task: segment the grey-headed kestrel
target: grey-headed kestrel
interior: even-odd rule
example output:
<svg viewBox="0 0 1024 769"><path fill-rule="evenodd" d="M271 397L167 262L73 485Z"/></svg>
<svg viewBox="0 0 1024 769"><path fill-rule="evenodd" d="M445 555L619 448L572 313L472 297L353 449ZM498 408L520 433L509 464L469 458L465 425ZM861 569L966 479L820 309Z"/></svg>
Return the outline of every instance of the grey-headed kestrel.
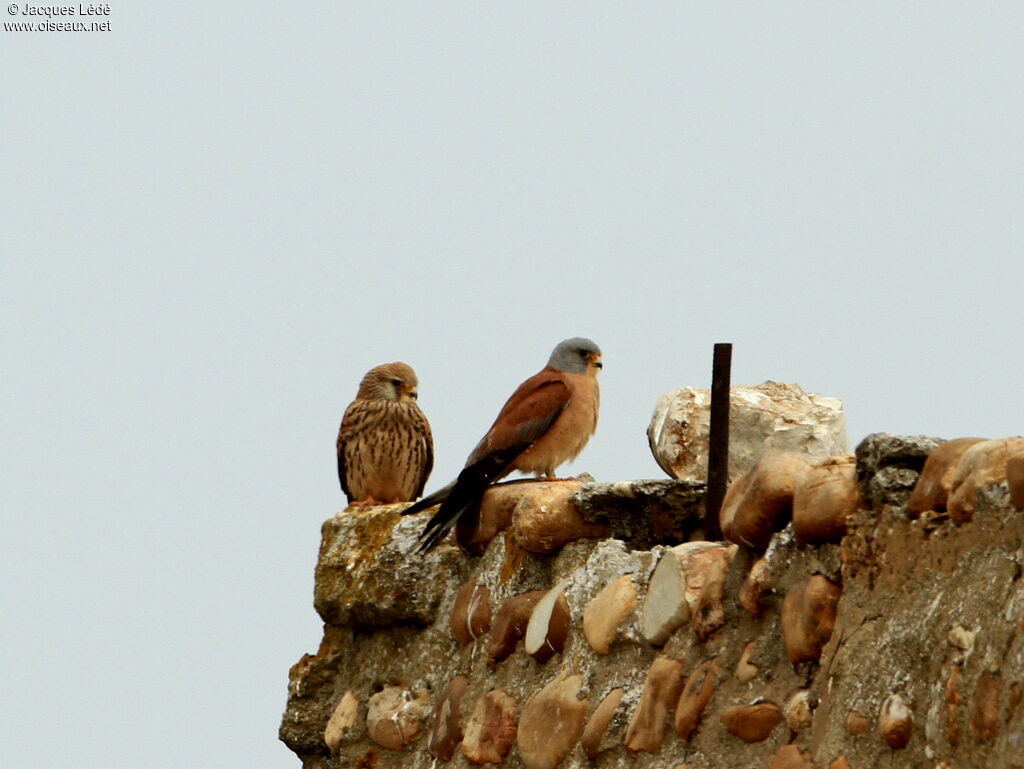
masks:
<svg viewBox="0 0 1024 769"><path fill-rule="evenodd" d="M487 488L514 470L549 477L553 476L556 467L578 455L596 429L599 409L599 390L597 375L602 366L600 348L590 339L578 337L562 341L554 349L545 367L520 385L504 405L491 427L470 454L464 468L456 480L409 507L402 515L420 512L440 502L440 508L428 522L420 537L420 552L427 552L436 546L458 521L460 528L474 525L479 513L479 504Z"/></svg>
<svg viewBox="0 0 1024 769"><path fill-rule="evenodd" d="M413 501L421 495L433 465L433 442L429 423L417 403L417 376L410 366L400 361L374 367L362 378L355 400L346 408L337 437L338 474L341 486L350 504L369 505Z"/></svg>

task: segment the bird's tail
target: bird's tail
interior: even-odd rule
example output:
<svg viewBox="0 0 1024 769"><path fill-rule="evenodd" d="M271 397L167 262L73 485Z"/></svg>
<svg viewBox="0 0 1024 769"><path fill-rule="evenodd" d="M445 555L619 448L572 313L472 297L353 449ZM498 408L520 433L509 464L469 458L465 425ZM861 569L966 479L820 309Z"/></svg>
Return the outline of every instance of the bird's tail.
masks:
<svg viewBox="0 0 1024 769"><path fill-rule="evenodd" d="M456 484L455 480L444 487L420 499L401 512L402 516L418 513L446 500L449 496Z"/></svg>
<svg viewBox="0 0 1024 769"><path fill-rule="evenodd" d="M419 552L426 553L433 549L455 525L458 520L469 512L476 514L485 491L493 483L508 473L512 462L529 444L511 446L506 449L493 453L474 464L464 468L454 482L407 509L403 514L422 510L440 501L440 508L428 522L419 538Z"/></svg>

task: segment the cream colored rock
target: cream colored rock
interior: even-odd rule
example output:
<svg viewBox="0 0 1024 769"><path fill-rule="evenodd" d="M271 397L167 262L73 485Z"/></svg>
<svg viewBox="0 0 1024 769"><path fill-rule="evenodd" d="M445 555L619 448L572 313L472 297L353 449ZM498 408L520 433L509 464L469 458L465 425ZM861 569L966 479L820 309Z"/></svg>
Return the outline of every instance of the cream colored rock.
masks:
<svg viewBox="0 0 1024 769"><path fill-rule="evenodd" d="M607 531L607 524L585 521L572 501L572 497L582 486L582 482L571 480L547 482L539 481L523 485L523 490L512 514L512 527L518 542L528 552L544 554L555 552L570 542L580 539L602 537Z"/></svg>
<svg viewBox="0 0 1024 769"><path fill-rule="evenodd" d="M607 584L589 603L583 613L583 630L589 644L599 654L608 655L621 625L629 618L633 616L637 603L637 592L632 575L626 574L618 577Z"/></svg>
<svg viewBox="0 0 1024 769"><path fill-rule="evenodd" d="M858 489L856 473L856 461L853 453L825 458L809 469L796 489L793 498L793 528L798 544L818 544L828 542L838 542L846 532L848 517L863 506Z"/></svg>
<svg viewBox="0 0 1024 769"><path fill-rule="evenodd" d="M500 763L505 759L516 740L517 722L517 707L515 699L502 689L497 689L489 692L478 700L465 726L461 748L464 756L471 762L478 765L493 763Z"/></svg>
<svg viewBox="0 0 1024 769"><path fill-rule="evenodd" d="M358 709L358 700L351 690L347 690L335 708L325 728L324 735L324 741L333 755L338 753L340 747L345 737L355 721Z"/></svg>
<svg viewBox="0 0 1024 769"><path fill-rule="evenodd" d="M760 617L764 609L764 598L769 589L767 562L763 557L756 560L742 583L738 597L738 601L742 608L754 617Z"/></svg>
<svg viewBox="0 0 1024 769"><path fill-rule="evenodd" d="M734 546L728 547L712 542L688 542L665 550L650 580L641 619L641 634L645 640L655 645L663 645L676 629L690 621L697 606L706 583L711 579L719 578L723 561L727 565L735 551Z"/></svg>
<svg viewBox="0 0 1024 769"><path fill-rule="evenodd" d="M788 657L793 664L805 661L817 661L820 657L822 649L831 636L835 623L838 602L842 592L842 588L821 575L813 575L806 580L797 584L789 591L784 599L780 619L783 637Z"/></svg>
<svg viewBox="0 0 1024 769"><path fill-rule="evenodd" d="M461 644L466 645L473 642L488 632L491 625L490 590L484 585L480 584L474 579L464 584L457 594L450 617L449 623L454 636Z"/></svg>
<svg viewBox="0 0 1024 769"><path fill-rule="evenodd" d="M731 734L749 743L764 741L782 720L782 715L778 706L771 702L759 701L746 705L739 705L730 707L723 710L720 717L727 730Z"/></svg>
<svg viewBox="0 0 1024 769"><path fill-rule="evenodd" d="M746 683L753 679L760 672L759 668L750 661L756 651L756 642L748 642L744 647L734 673L735 678L741 683Z"/></svg>
<svg viewBox="0 0 1024 769"><path fill-rule="evenodd" d="M953 475L948 500L948 511L951 519L959 523L970 521L977 506L979 491L1007 481L1006 473L1008 460L1013 456L1024 454L1024 438L1016 437L985 441L969 446L964 452Z"/></svg>
<svg viewBox="0 0 1024 769"><path fill-rule="evenodd" d="M613 747L615 742L610 733L610 727L625 693L622 688L614 688L607 694L591 715L579 741L585 754L591 759L596 759L600 753Z"/></svg>
<svg viewBox="0 0 1024 769"><path fill-rule="evenodd" d="M788 451L811 456L825 456L850 452L842 403L839 399L805 393L799 385L767 381L757 386L733 386L730 391L729 480L734 481L770 451ZM664 394L658 399L647 433L650 447L658 464L671 477L686 480L705 481L707 477L707 450L710 420L710 390L685 387Z"/></svg>
<svg viewBox="0 0 1024 769"><path fill-rule="evenodd" d="M783 714L790 729L795 732L799 732L808 729L812 724L813 719L814 701L810 691L800 690L790 697L783 708Z"/></svg>
<svg viewBox="0 0 1024 769"><path fill-rule="evenodd" d="M537 603L531 614L523 640L525 651L539 661L544 662L554 655L563 651L568 634L571 620L570 608L564 592L571 580L565 580L545 594Z"/></svg>
<svg viewBox="0 0 1024 769"><path fill-rule="evenodd" d="M718 668L716 660L712 659L704 662L697 666L687 680L676 707L675 722L675 729L677 734L684 739L689 740L700 724L705 708L713 695L717 684Z"/></svg>
<svg viewBox="0 0 1024 769"><path fill-rule="evenodd" d="M582 683L582 675L558 676L528 699L522 708L517 735L517 744L520 758L527 769L556 769L570 752L582 734L590 700L576 699Z"/></svg>
<svg viewBox="0 0 1024 769"><path fill-rule="evenodd" d="M468 685L468 679L462 675L454 677L441 695L435 711L434 724L428 739L428 748L434 756L444 761L450 761L463 738L461 704Z"/></svg>
<svg viewBox="0 0 1024 769"><path fill-rule="evenodd" d="M721 556L709 559L706 564L701 566L703 583L692 611L691 624L699 641L704 642L725 624L726 617L725 606L725 584L731 563L737 549L736 544L723 549Z"/></svg>
<svg viewBox="0 0 1024 769"><path fill-rule="evenodd" d="M883 703L879 715L879 731L885 742L893 748L900 749L906 747L912 735L913 718L911 710L899 694L891 694Z"/></svg>
<svg viewBox="0 0 1024 769"><path fill-rule="evenodd" d="M370 697L368 702L367 723L368 734L372 740L382 747L397 751L401 750L415 739L419 731L422 716L429 702L429 693L422 689L413 691L398 686L388 686Z"/></svg>
<svg viewBox="0 0 1024 769"><path fill-rule="evenodd" d="M628 725L625 740L625 746L632 754L641 751L653 753L660 748L666 734L668 712L676 705L683 686L683 663L663 655L654 660L647 674L639 703Z"/></svg>
<svg viewBox="0 0 1024 769"><path fill-rule="evenodd" d="M792 452L774 452L765 455L749 470L736 479L728 488L720 512L721 529L726 540L759 550L766 549L773 533L786 525L792 514L794 492L812 466L810 457Z"/></svg>
<svg viewBox="0 0 1024 769"><path fill-rule="evenodd" d="M945 511L954 473L965 451L970 447L986 439L971 437L949 440L939 445L928 455L917 482L907 502L907 511L913 514L919 514L926 511Z"/></svg>

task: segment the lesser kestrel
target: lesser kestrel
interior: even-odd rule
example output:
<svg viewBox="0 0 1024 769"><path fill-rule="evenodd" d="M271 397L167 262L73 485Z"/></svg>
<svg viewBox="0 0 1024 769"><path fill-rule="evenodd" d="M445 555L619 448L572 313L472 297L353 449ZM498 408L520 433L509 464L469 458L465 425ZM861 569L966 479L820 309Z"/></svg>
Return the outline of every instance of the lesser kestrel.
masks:
<svg viewBox="0 0 1024 769"><path fill-rule="evenodd" d="M418 380L412 368L405 363L395 362L374 367L362 379L355 400L346 408L337 439L338 476L349 503L368 505L412 501L420 496L433 465L433 443L429 423L416 402Z"/></svg>
<svg viewBox="0 0 1024 769"><path fill-rule="evenodd" d="M589 339L576 337L559 342L544 368L519 386L505 404L493 424L471 453L464 468L455 481L411 506L403 514L416 513L440 502L440 508L427 524L420 538L420 551L425 552L435 547L460 518L475 520L481 498L488 487L514 470L550 477L559 465L576 457L596 430L599 406L598 372L602 366L600 348Z"/></svg>

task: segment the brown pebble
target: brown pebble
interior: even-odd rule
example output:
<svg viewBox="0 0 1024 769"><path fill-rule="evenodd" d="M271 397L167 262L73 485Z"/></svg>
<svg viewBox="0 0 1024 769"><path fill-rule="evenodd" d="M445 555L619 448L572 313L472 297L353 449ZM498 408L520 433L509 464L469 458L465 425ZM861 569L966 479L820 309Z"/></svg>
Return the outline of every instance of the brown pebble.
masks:
<svg viewBox="0 0 1024 769"><path fill-rule="evenodd" d="M948 731L948 739L951 746L959 745L961 737L961 729L959 717L959 709L960 697L957 687L957 681L961 672L961 666L953 665L946 683L945 696Z"/></svg>
<svg viewBox="0 0 1024 769"><path fill-rule="evenodd" d="M429 702L429 694L424 690L420 689L413 691L397 686L388 686L368 699L368 710L366 720L368 734L372 740L382 747L397 751L401 750L415 739L419 731L421 718Z"/></svg>
<svg viewBox="0 0 1024 769"><path fill-rule="evenodd" d="M863 505L859 493L856 477L856 461L853 454L826 457L808 470L794 492L793 503L793 528L798 544L837 542L846 534L847 518Z"/></svg>
<svg viewBox="0 0 1024 769"><path fill-rule="evenodd" d="M490 589L480 584L474 579L464 584L457 593L449 620L449 624L456 639L463 645L472 643L491 629Z"/></svg>
<svg viewBox="0 0 1024 769"><path fill-rule="evenodd" d="M545 662L555 654L562 654L567 639L571 622L571 611L564 592L570 581L567 579L547 592L535 606L530 616L523 639L524 650L540 662Z"/></svg>
<svg viewBox="0 0 1024 769"><path fill-rule="evenodd" d="M525 593L506 599L502 604L493 622L488 649L488 655L492 665L502 661L512 654L525 633L534 608L548 591L538 590Z"/></svg>
<svg viewBox="0 0 1024 769"><path fill-rule="evenodd" d="M684 739L689 740L699 725L704 711L715 690L718 672L717 661L713 659L699 664L690 675L680 696L676 707L675 724L676 733Z"/></svg>
<svg viewBox="0 0 1024 769"><path fill-rule="evenodd" d="M870 732L871 723L868 717L857 711L852 710L848 712L845 722L847 731L853 735L862 735Z"/></svg>
<svg viewBox="0 0 1024 769"><path fill-rule="evenodd" d="M927 511L946 511L947 500L953 474L964 452L971 446L984 440L980 438L960 438L943 442L928 455L916 484L907 502L907 511L915 516Z"/></svg>
<svg viewBox="0 0 1024 769"><path fill-rule="evenodd" d="M787 654L791 663L795 664L805 661L818 661L823 648L831 636L835 622L838 602L843 589L818 573L790 589L783 602L780 621Z"/></svg>
<svg viewBox="0 0 1024 769"><path fill-rule="evenodd" d="M738 705L727 708L722 712L720 717L727 730L736 737L750 743L759 742L767 738L776 725L782 721L782 714L778 706L770 702L756 702L749 705Z"/></svg>
<svg viewBox="0 0 1024 769"><path fill-rule="evenodd" d="M774 756L769 769L811 769L812 766L809 753L803 750L794 744L790 744L781 747Z"/></svg>
<svg viewBox="0 0 1024 769"><path fill-rule="evenodd" d="M489 692L478 700L465 726L461 748L464 755L469 761L476 764L499 763L506 757L515 741L517 708L515 699L502 689L497 689Z"/></svg>
<svg viewBox="0 0 1024 769"><path fill-rule="evenodd" d="M668 712L677 702L683 687L683 663L663 655L654 660L647 674L640 700L627 729L624 746L632 753L640 751L655 753L660 747L666 733Z"/></svg>
<svg viewBox="0 0 1024 769"><path fill-rule="evenodd" d="M913 717L910 709L900 694L892 694L884 701L879 714L879 730L884 741L892 747L898 749L904 748L910 741L912 735Z"/></svg>
<svg viewBox="0 0 1024 769"><path fill-rule="evenodd" d="M980 742L991 742L997 736L1001 719L999 700L1003 685L1002 679L992 673L984 672L977 685L972 705L971 728L976 740Z"/></svg>
<svg viewBox="0 0 1024 769"><path fill-rule="evenodd" d="M851 765L845 756L839 756L829 765L829 769L851 769Z"/></svg>
<svg viewBox="0 0 1024 769"><path fill-rule="evenodd" d="M764 558L760 558L755 562L746 576L740 588L738 600L742 608L754 617L760 617L764 610L764 604L765 596L768 591L766 562Z"/></svg>
<svg viewBox="0 0 1024 769"><path fill-rule="evenodd" d="M599 654L606 655L610 653L612 644L620 626L626 618L632 616L637 604L637 591L631 574L625 574L608 583L589 603L583 613L583 630L589 644Z"/></svg>
<svg viewBox="0 0 1024 769"><path fill-rule="evenodd" d="M527 552L545 554L555 552L573 540L602 537L607 531L607 524L602 522L589 522L583 519L572 499L573 495L582 487L582 483L573 479L547 482L531 482L514 508L512 515L512 527L516 539Z"/></svg>
<svg viewBox="0 0 1024 769"><path fill-rule="evenodd" d="M517 744L520 758L526 769L556 769L574 747L583 730L590 700L578 700L577 696L583 680L581 675L557 677L528 699L522 708L517 735Z"/></svg>
<svg viewBox="0 0 1024 769"><path fill-rule="evenodd" d="M593 712L585 728L580 740L583 750L590 759L595 759L599 753L608 748L604 739L625 693L622 688L615 688L609 692Z"/></svg>
<svg viewBox="0 0 1024 769"><path fill-rule="evenodd" d="M727 491L720 510L721 529L726 540L758 550L766 549L773 533L782 528L791 519L794 491L812 464L806 456L792 452L774 452L764 456L749 470L734 480Z"/></svg>
<svg viewBox="0 0 1024 769"><path fill-rule="evenodd" d="M463 737L461 722L462 718L461 703L468 685L468 678L461 676L455 676L440 696L435 712L435 720L428 739L428 749L435 756L444 761L450 761Z"/></svg>

